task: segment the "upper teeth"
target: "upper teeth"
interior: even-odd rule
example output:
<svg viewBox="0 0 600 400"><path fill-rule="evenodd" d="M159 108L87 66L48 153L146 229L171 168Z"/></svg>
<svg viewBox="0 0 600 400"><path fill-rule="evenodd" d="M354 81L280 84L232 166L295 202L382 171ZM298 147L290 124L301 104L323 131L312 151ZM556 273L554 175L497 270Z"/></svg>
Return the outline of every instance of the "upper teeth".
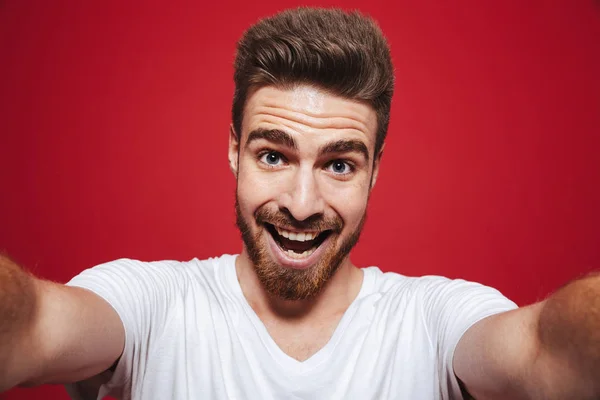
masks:
<svg viewBox="0 0 600 400"><path fill-rule="evenodd" d="M318 236L318 232L292 232L280 229L281 228L276 228L278 234L290 240L299 241L301 242L306 241L312 240L316 237Z"/></svg>

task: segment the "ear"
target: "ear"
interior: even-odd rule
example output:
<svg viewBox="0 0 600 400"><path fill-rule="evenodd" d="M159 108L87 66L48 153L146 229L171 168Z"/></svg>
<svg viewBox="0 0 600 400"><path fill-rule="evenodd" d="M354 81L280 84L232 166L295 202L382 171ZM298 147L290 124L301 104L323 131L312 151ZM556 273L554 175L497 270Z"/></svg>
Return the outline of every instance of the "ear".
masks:
<svg viewBox="0 0 600 400"><path fill-rule="evenodd" d="M374 190L373 189L377 180L380 166L381 160L384 150L385 144L383 144L377 155L376 155L374 160L373 171L371 181L370 190Z"/></svg>
<svg viewBox="0 0 600 400"><path fill-rule="evenodd" d="M236 178L238 173L239 149L240 142L239 140L239 136L236 132L234 128L233 124L230 124L229 143L228 152L228 156L230 169Z"/></svg>

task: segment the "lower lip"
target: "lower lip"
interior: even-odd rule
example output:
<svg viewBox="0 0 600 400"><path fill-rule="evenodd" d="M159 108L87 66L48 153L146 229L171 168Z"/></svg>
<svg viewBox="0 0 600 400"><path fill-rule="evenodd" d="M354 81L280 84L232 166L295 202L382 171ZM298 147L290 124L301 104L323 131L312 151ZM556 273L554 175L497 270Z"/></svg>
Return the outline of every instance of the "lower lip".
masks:
<svg viewBox="0 0 600 400"><path fill-rule="evenodd" d="M297 269L306 269L315 264L325 250L329 241L331 238L331 233L324 242L322 242L316 250L308 257L300 259L291 258L281 249L269 231L265 228L264 233L266 234L271 254L273 255L279 265L290 268Z"/></svg>

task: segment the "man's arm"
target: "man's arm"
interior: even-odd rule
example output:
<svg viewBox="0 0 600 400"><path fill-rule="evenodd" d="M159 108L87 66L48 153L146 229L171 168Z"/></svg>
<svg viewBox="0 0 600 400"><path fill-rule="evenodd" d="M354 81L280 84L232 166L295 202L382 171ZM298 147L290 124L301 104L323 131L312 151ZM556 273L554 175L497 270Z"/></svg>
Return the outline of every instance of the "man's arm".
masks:
<svg viewBox="0 0 600 400"><path fill-rule="evenodd" d="M455 373L474 397L478 399L600 399L600 275L594 275L568 284L544 301L527 307L486 318L468 329L456 348L453 362Z"/></svg>
<svg viewBox="0 0 600 400"><path fill-rule="evenodd" d="M6 257L0 256L0 392L17 385L30 386L46 383L60 383L73 382L91 377L108 369L119 357L123 349L125 333L119 317L109 304L98 296L89 291L37 279L26 272Z"/></svg>

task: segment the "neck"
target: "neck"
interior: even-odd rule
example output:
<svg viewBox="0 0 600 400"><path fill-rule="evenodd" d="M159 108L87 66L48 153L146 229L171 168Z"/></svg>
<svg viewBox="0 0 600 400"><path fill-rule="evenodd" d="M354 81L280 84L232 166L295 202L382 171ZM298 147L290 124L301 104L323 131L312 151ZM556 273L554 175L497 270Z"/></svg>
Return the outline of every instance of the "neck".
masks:
<svg viewBox="0 0 600 400"><path fill-rule="evenodd" d="M311 298L302 300L285 300L274 296L266 291L259 280L248 254L245 248L236 261L236 269L237 277L246 300L259 316L261 315L284 320L298 320L320 315L330 315L336 313L343 313L357 296L362 284L363 276L362 271L351 263L349 256L345 259L332 277L325 285L319 294Z"/></svg>

